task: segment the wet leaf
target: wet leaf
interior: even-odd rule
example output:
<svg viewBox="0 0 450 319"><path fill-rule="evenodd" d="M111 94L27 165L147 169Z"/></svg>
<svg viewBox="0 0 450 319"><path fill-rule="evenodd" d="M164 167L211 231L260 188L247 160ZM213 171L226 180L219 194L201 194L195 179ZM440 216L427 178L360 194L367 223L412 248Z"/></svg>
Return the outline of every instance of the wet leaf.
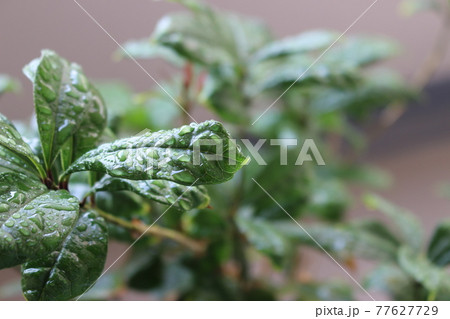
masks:
<svg viewBox="0 0 450 319"><path fill-rule="evenodd" d="M18 173L2 173L0 177L0 256L0 269L15 266L49 253L58 248L61 243L70 231L77 219L79 207L78 200L67 192L63 190L55 191L48 191L44 185Z"/></svg>
<svg viewBox="0 0 450 319"><path fill-rule="evenodd" d="M70 157L62 160L69 162L94 147L106 124L106 109L99 94L85 76L80 66L74 63L70 63L51 51L44 49L40 58L34 60L24 68L24 72L33 83L34 89L34 100L46 169L51 167L61 148L69 139L73 139L72 152L64 152L64 157Z"/></svg>
<svg viewBox="0 0 450 319"><path fill-rule="evenodd" d="M106 176L93 187L97 191L120 191L124 190L131 191L145 198L167 205L174 207L181 210L190 210L196 208L204 208L208 206L209 202L209 197L206 188L201 186L184 186L171 181L159 180L139 180L139 181L116 178Z"/></svg>
<svg viewBox="0 0 450 319"><path fill-rule="evenodd" d="M70 300L86 292L101 274L106 260L108 237L107 227L105 221L94 211L87 211L82 214L60 247L49 255L40 258L27 263L22 266L22 290L27 300Z"/></svg>
<svg viewBox="0 0 450 319"><path fill-rule="evenodd" d="M35 155L28 144L23 139L12 123L4 116L0 113L0 158L1 166L6 166L13 167L10 165L20 165L21 162L26 163L23 168L29 167L30 171L38 176L43 177L45 176L45 172L39 162L39 158ZM5 149L5 151L1 150Z"/></svg>
<svg viewBox="0 0 450 319"><path fill-rule="evenodd" d="M231 139L229 134L220 123L213 121L207 121L199 124L192 124L168 131L149 132L136 136L105 144L87 153L75 162L66 173L69 174L74 172L87 170L104 172L114 177L136 180L163 179L186 185L196 185L220 183L229 180L246 163L247 159L240 151ZM198 151L193 152L196 145ZM219 156L215 156L216 150ZM236 158L232 155L236 153Z"/></svg>

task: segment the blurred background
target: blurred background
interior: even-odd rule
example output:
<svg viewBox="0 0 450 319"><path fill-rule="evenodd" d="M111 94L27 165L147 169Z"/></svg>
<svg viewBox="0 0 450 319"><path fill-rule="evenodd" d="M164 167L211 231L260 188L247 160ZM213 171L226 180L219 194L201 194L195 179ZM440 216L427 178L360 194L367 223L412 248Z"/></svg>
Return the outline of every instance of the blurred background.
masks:
<svg viewBox="0 0 450 319"><path fill-rule="evenodd" d="M154 82L133 61L125 60L118 63L112 60L112 53L118 49L114 40L120 43L150 35L157 21L166 13L181 10L180 6L162 1L111 1L103 0L79 2L115 40L110 38L74 1L43 0L39 1L27 0L17 1L5 0L0 2L0 73L8 74L20 81L22 88L19 94L6 94L0 100L0 111L12 120L28 118L33 108L31 83L21 74L22 67L32 59L39 56L41 49L48 48L54 50L63 56L82 65L87 75L93 79L119 79L130 84L138 91L154 86ZM410 106L406 114L391 128L371 145L365 157L367 161L388 171L393 176L393 186L382 195L400 206L407 208L419 216L429 234L437 222L450 215L449 201L438 194L437 187L440 183L450 181L450 61L450 56L447 56L441 68L425 91L423 98L417 103ZM257 17L267 22L274 32L280 37L312 29L329 29L344 32L373 1L369 0L284 0L280 1L258 0L211 0L207 3L223 9ZM361 20L349 30L348 34L366 34L381 35L398 41L404 50L399 58L392 59L388 64L409 79L426 58L432 45L441 22L428 12L411 17L404 17L399 10L399 0L377 2ZM315 257L308 265L319 278L339 276L346 280L345 275L327 257L311 252ZM158 80L166 78L172 69L160 60L148 61L141 61L144 68ZM0 271L0 290L18 277L19 273L12 269ZM348 216L367 216L368 212L356 205ZM110 262L123 251L124 246L116 245L110 252ZM198 115L198 119L207 119L211 116L206 112ZM21 299L20 294L9 298ZM140 296L129 296L134 299Z"/></svg>

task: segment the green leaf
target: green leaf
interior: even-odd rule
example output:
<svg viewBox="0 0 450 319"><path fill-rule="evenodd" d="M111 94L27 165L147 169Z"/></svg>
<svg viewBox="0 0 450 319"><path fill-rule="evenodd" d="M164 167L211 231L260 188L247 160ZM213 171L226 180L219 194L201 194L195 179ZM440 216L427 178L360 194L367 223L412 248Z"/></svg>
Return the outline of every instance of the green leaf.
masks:
<svg viewBox="0 0 450 319"><path fill-rule="evenodd" d="M176 66L182 66L184 63L183 59L173 50L169 48L162 46L148 38L143 38L145 39L133 40L128 41L122 45L125 50L121 49L115 52L115 57L120 58L130 58L130 56L135 59L145 59L162 58Z"/></svg>
<svg viewBox="0 0 450 319"><path fill-rule="evenodd" d="M190 61L208 66L221 64L226 65L244 65L251 55L271 38L265 26L259 21L229 13L219 12L210 8L205 4L182 1L177 1L190 9L192 13L179 13L164 17L160 20L152 37L156 42L173 50L179 55Z"/></svg>
<svg viewBox="0 0 450 319"><path fill-rule="evenodd" d="M321 30L315 30L313 31L305 32L298 35L289 37L269 43L258 51L253 58L254 61L260 61L287 55L300 54L327 48L329 46L337 39L338 35L336 32Z"/></svg>
<svg viewBox="0 0 450 319"><path fill-rule="evenodd" d="M330 53L324 56L323 60L331 64L335 63L343 65L347 65L350 67L364 67L382 61L395 55L399 52L399 46L394 42L380 37L358 36L349 38L339 45L330 50Z"/></svg>
<svg viewBox="0 0 450 319"><path fill-rule="evenodd" d="M196 238L212 240L222 238L226 234L228 225L226 219L218 212L207 209L203 210L197 210L193 211L188 214L183 214L181 218L182 218L182 223L183 229L187 235L191 237Z"/></svg>
<svg viewBox="0 0 450 319"><path fill-rule="evenodd" d="M20 86L19 83L10 77L4 74L0 74L0 97L3 93L10 92L14 92L18 90Z"/></svg>
<svg viewBox="0 0 450 319"><path fill-rule="evenodd" d="M73 151L63 154L70 159L62 159L69 162L94 147L106 124L106 109L100 96L97 91L87 79L80 66L74 63L70 63L51 51L44 49L40 58L33 61L24 68L24 72L33 83L34 87L34 100L46 169L51 167L61 148L69 139L73 139Z"/></svg>
<svg viewBox="0 0 450 319"><path fill-rule="evenodd" d="M66 173L89 170L103 172L115 177L137 180L160 179L172 181L185 185L196 185L220 183L229 180L248 160L240 151L231 139L229 134L219 122L213 121L208 121L198 124L192 124L168 131L161 131L153 133L149 132L134 137L118 140L113 143L104 144L97 148L87 153L75 162ZM236 159L230 157L230 153L236 153ZM193 150L197 145L199 152ZM214 156L217 150L219 156ZM207 155L212 155L213 159Z"/></svg>
<svg viewBox="0 0 450 319"><path fill-rule="evenodd" d="M254 218L240 214L236 219L236 221L240 231L252 245L257 250L271 258L275 264L280 265L292 250L292 247L289 242L288 239L283 232L275 228L272 223L259 218Z"/></svg>
<svg viewBox="0 0 450 319"><path fill-rule="evenodd" d="M434 265L424 256L413 252L409 247L402 247L399 251L398 258L398 262L401 268L411 276L416 281L425 287L430 294L433 295L437 294L442 287L446 287L449 281L448 276L442 269Z"/></svg>
<svg viewBox="0 0 450 319"><path fill-rule="evenodd" d="M292 55L264 61L254 64L250 70L249 79L250 80L249 91L252 96L258 95L262 92L272 89L284 89L295 83L295 86L305 87L305 85L312 86L316 85L344 87L354 84L358 78L355 66L342 63L331 62L331 64L325 60L321 60L313 64L315 60L314 56L304 55Z"/></svg>
<svg viewBox="0 0 450 319"><path fill-rule="evenodd" d="M108 237L107 226L104 220L94 211L87 211L82 214L74 227L57 250L46 256L27 263L22 266L22 287L24 295L27 300L70 300L86 292L101 274L105 263L107 251Z"/></svg>
<svg viewBox="0 0 450 319"><path fill-rule="evenodd" d="M36 173L35 167L16 154L0 146L0 174L7 172L17 172L29 176L30 178L37 179L38 175Z"/></svg>
<svg viewBox="0 0 450 319"><path fill-rule="evenodd" d="M47 254L58 248L61 243L70 231L77 219L79 207L78 200L65 190L53 191L48 191L44 185L24 175L17 173L2 173L0 177L0 253L0 269L15 266Z"/></svg>
<svg viewBox="0 0 450 319"><path fill-rule="evenodd" d="M450 264L450 221L446 221L439 224L435 231L429 244L427 254L429 259L435 264L441 267L444 267Z"/></svg>
<svg viewBox="0 0 450 319"><path fill-rule="evenodd" d="M401 77L397 74L392 72L378 70L377 72L373 72L369 75L357 83L355 87L335 89L333 88L325 89L321 88L312 93L311 104L312 111L319 114L338 110L342 110L358 118L363 118L378 108L387 106L388 104L398 102L405 102L413 99L416 95L412 88L408 87Z"/></svg>
<svg viewBox="0 0 450 319"><path fill-rule="evenodd" d="M360 229L344 225L332 225L320 224L303 226L309 235L294 223L289 222L279 222L273 223L273 226L289 238L320 250L317 244L318 243L329 253L342 259L346 259L354 257L359 257L372 260L378 260L391 261L396 260L397 250L397 246L391 242ZM314 242L311 237L315 239Z"/></svg>
<svg viewBox="0 0 450 319"><path fill-rule="evenodd" d="M0 113L0 147L6 150L0 152L0 160L3 164L0 166L10 166L7 162L15 161L15 165L20 165L20 162L25 162L24 168L29 167L31 172L42 178L46 176L44 169L39 163L39 159L33 152L28 144L23 139L12 123L4 116ZM20 158L12 159L12 154L14 154ZM9 152L5 151L9 150Z"/></svg>
<svg viewBox="0 0 450 319"><path fill-rule="evenodd" d="M418 220L411 213L404 209L395 206L378 196L373 194L367 194L364 199L366 206L370 209L379 211L391 219L396 230L397 237L401 240L401 242L409 246L415 250L420 251L423 245L423 230Z"/></svg>
<svg viewBox="0 0 450 319"><path fill-rule="evenodd" d="M219 115L221 119L231 123L243 124L249 122L249 118L244 109L249 106L249 101L242 87L241 87L231 79L223 79L225 77L209 75L206 80L204 86L199 96L200 102L209 108L214 112Z"/></svg>
<svg viewBox="0 0 450 319"><path fill-rule="evenodd" d="M415 300L414 292L416 289L413 279L401 269L398 266L389 264L385 264L378 267L368 275L364 282L366 288L389 294L393 300L400 301L410 301Z"/></svg>
<svg viewBox="0 0 450 319"><path fill-rule="evenodd" d="M142 180L138 181L115 178L106 176L94 186L95 191L120 191L124 190L131 191L145 198L167 205L174 207L181 210L190 210L196 208L204 208L208 206L210 200L205 187L200 186L196 187L184 186L170 181L158 180Z"/></svg>

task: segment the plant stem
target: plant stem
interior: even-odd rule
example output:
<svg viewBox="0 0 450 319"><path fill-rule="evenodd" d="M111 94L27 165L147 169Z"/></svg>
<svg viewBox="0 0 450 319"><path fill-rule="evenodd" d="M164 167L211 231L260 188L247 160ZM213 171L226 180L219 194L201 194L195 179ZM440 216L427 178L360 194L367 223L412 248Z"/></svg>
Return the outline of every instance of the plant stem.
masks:
<svg viewBox="0 0 450 319"><path fill-rule="evenodd" d="M197 241L193 239L188 237L183 234L173 230L154 225L149 226L142 223L133 223L100 210L97 208L94 209L107 221L137 233L141 235L151 236L155 236L170 239L190 249L196 253L201 254L205 252L206 246L206 242Z"/></svg>

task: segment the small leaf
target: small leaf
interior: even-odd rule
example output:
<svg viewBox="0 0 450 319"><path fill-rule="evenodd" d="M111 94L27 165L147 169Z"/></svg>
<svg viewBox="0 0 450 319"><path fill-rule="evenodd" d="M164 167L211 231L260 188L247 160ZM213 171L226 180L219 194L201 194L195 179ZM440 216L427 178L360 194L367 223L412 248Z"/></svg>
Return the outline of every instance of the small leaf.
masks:
<svg viewBox="0 0 450 319"><path fill-rule="evenodd" d="M337 39L338 35L336 32L321 30L316 30L307 32L298 35L289 37L276 41L270 43L258 51L253 58L254 61L260 61L287 55L296 54L300 54L318 50L327 48L329 46Z"/></svg>
<svg viewBox="0 0 450 319"><path fill-rule="evenodd" d="M206 188L200 186L196 187L184 186L170 181L158 180L142 180L138 181L115 178L106 176L93 187L97 191L117 191L126 190L131 191L145 198L167 205L174 207L181 210L190 210L196 208L204 208L208 206L209 202L209 197Z"/></svg>
<svg viewBox="0 0 450 319"><path fill-rule="evenodd" d="M10 92L14 92L18 90L20 86L19 83L10 77L4 74L0 74L0 97L3 93Z"/></svg>
<svg viewBox="0 0 450 319"><path fill-rule="evenodd" d="M81 67L76 64L66 61L50 50L44 50L40 58L34 60L24 68L24 72L34 84L34 99L45 164L47 169L51 167L61 148L69 139L73 139L73 154L64 153L71 158L64 160L70 162L93 147L100 136L106 124L106 109L101 98L96 90L84 75Z"/></svg>
<svg viewBox="0 0 450 319"><path fill-rule="evenodd" d="M107 227L105 221L94 211L87 211L82 214L71 231L67 236L61 246L57 250L46 256L27 263L22 266L22 287L24 295L27 300L70 300L86 292L101 274L105 263L107 251L108 237Z"/></svg>
<svg viewBox="0 0 450 319"><path fill-rule="evenodd" d="M448 281L448 275L440 268L432 264L426 257L413 252L410 248L406 247L402 247L399 251L398 258L398 262L401 268L409 274L416 281L423 285L429 293L433 294L437 294L441 287L444 287Z"/></svg>
<svg viewBox="0 0 450 319"><path fill-rule="evenodd" d="M4 116L0 113L0 147L10 151L8 152L0 152L0 159L4 162L10 161L11 157L11 153L16 154L21 160L15 159L16 165L20 162L26 162L25 167L28 166L29 168L33 167L30 171L35 172L33 173L42 178L45 177L45 173L42 167L39 162L39 158L34 154L30 147L22 138L20 134L16 129L12 123ZM3 165L7 165L5 162Z"/></svg>
<svg viewBox="0 0 450 319"><path fill-rule="evenodd" d="M441 267L444 267L450 264L450 221L446 221L439 224L435 231L429 244L427 254L429 259L435 264Z"/></svg>
<svg viewBox="0 0 450 319"><path fill-rule="evenodd" d="M0 256L0 269L15 266L49 253L57 249L76 221L78 215L79 205L77 199L64 190L54 191L48 191L44 185L24 175L17 173L2 173L0 177Z"/></svg>
<svg viewBox="0 0 450 319"><path fill-rule="evenodd" d="M88 170L103 172L115 177L137 180L160 179L172 181L185 185L196 185L220 183L229 180L248 160L241 152L231 139L229 134L220 123L213 121L208 121L198 124L192 124L168 131L148 132L138 136L118 140L113 143L104 144L97 148L87 153L75 162L65 174ZM196 145L198 151L194 151ZM235 152L236 158L232 156Z"/></svg>
<svg viewBox="0 0 450 319"><path fill-rule="evenodd" d="M411 213L404 209L395 206L380 197L373 194L367 194L364 199L366 206L370 209L379 211L391 219L397 231L396 232L397 236L404 244L408 245L413 249L419 251L421 250L423 243L423 230L418 220Z"/></svg>
<svg viewBox="0 0 450 319"><path fill-rule="evenodd" d="M145 39L133 40L128 41L122 45L124 50L121 49L115 52L115 56L119 58L129 58L131 57L137 59L145 59L162 58L176 66L182 66L184 63L183 59L173 50L169 48L159 45L150 39L148 38L143 38Z"/></svg>

